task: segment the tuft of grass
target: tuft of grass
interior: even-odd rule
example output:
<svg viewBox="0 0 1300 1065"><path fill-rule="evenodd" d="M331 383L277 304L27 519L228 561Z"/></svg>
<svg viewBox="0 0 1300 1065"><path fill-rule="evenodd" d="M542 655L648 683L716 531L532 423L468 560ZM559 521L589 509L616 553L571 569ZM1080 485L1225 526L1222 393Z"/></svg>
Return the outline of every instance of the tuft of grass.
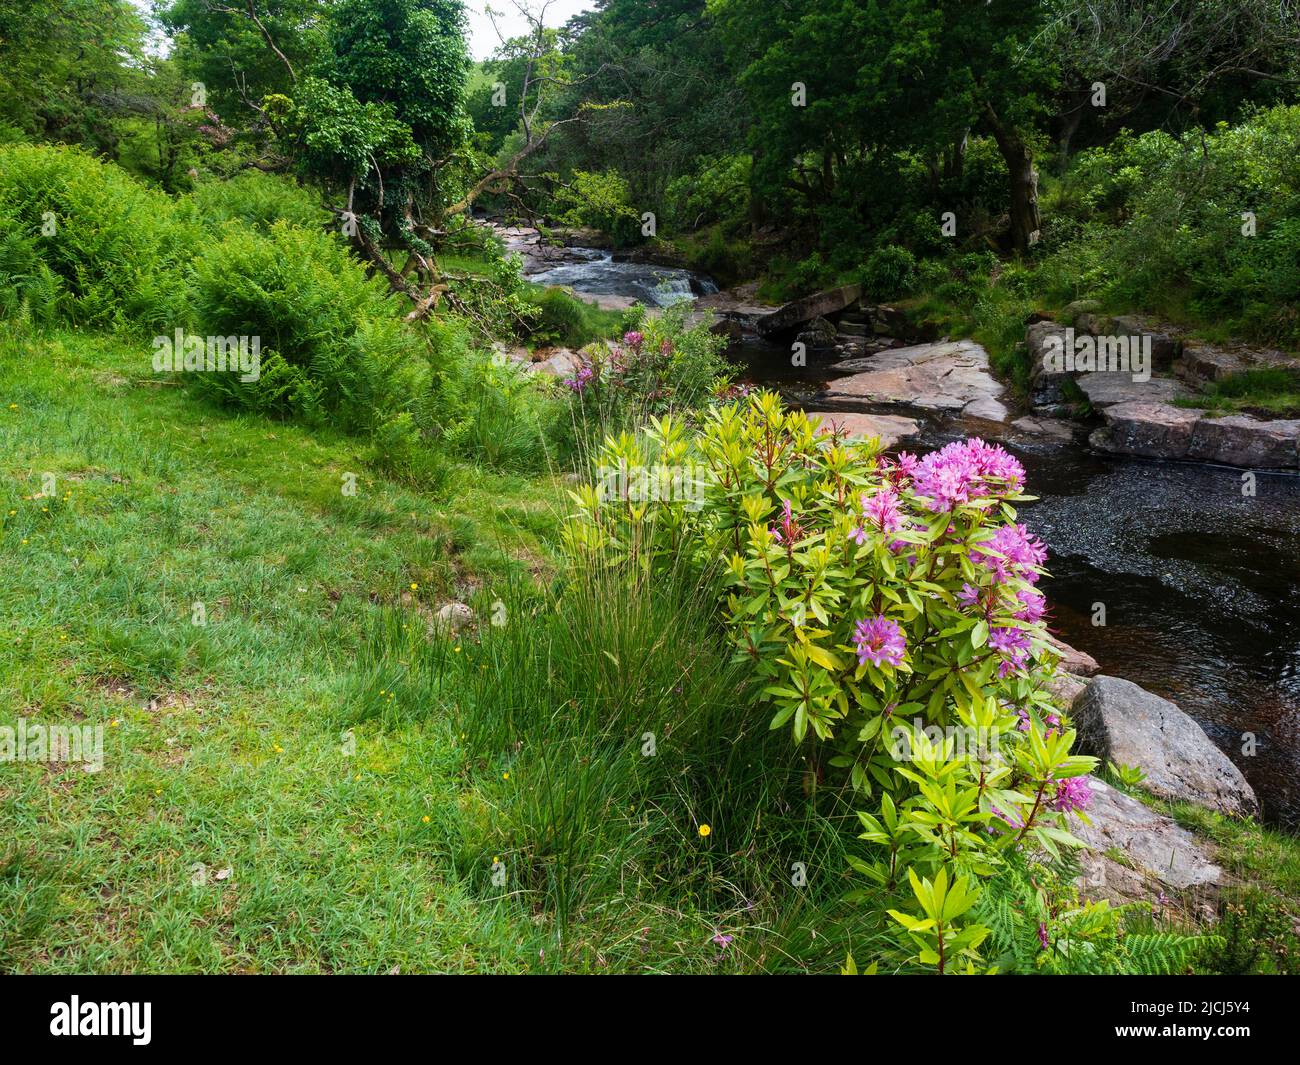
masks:
<svg viewBox="0 0 1300 1065"><path fill-rule="evenodd" d="M1275 416L1300 416L1300 370L1283 367L1269 367L1234 373L1218 381L1207 384L1200 396L1175 401L1181 406L1195 407L1223 413L1249 412Z"/></svg>

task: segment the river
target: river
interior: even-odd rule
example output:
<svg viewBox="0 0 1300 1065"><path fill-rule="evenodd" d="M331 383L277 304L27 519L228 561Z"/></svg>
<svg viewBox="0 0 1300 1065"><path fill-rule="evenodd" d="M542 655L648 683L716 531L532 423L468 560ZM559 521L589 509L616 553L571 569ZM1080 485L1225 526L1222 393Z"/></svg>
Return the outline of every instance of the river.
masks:
<svg viewBox="0 0 1300 1065"><path fill-rule="evenodd" d="M1072 441L1007 438L1002 441L1026 466L1029 490L1040 499L1022 510L1026 522L1051 547L1050 576L1042 584L1053 606L1051 625L1067 642L1094 656L1105 673L1125 678L1177 703L1240 768L1258 794L1266 821L1294 829L1300 825L1300 476L1256 473L1253 496L1243 494L1242 470L1112 457L1093 451L1082 434ZM602 252L589 259L532 275L530 280L569 285L581 293L634 297L657 306L691 296L700 286L685 272L612 261ZM832 374L815 366L791 367L788 348L750 341L734 343L730 353L745 381L779 389L791 402L811 405ZM948 416L894 409L925 421L924 433L905 442L907 449L922 452L979 429ZM1098 603L1104 606L1104 624L1094 624Z"/></svg>

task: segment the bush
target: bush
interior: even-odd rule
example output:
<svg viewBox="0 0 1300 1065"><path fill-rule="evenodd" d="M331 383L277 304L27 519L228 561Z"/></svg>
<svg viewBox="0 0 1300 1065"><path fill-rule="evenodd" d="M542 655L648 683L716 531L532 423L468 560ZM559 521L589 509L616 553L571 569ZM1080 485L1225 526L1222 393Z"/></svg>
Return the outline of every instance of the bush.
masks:
<svg viewBox="0 0 1300 1065"><path fill-rule="evenodd" d="M730 381L730 368L722 354L726 340L712 333L706 321L688 327L689 304L683 303L668 308L655 318L643 317L638 325L625 333L621 345L595 345L585 351L574 376L565 381L573 396L573 420L580 441L599 439L608 434L640 424L647 418L674 412L688 414L704 406Z"/></svg>
<svg viewBox="0 0 1300 1065"><path fill-rule="evenodd" d="M861 277L862 283L869 297L873 299L892 299L909 294L915 286L917 264L914 256L905 248L895 245L888 245L873 252L863 267Z"/></svg>
<svg viewBox="0 0 1300 1065"><path fill-rule="evenodd" d="M323 229L332 217L320 204L319 196L283 177L254 171L248 171L226 180L211 181L200 184L191 195L200 216L207 222L214 225L230 221L238 221L264 232L269 231L273 224L280 221L296 227Z"/></svg>
<svg viewBox="0 0 1300 1065"><path fill-rule="evenodd" d="M187 264L203 235L194 217L164 194L145 188L120 169L75 148L8 146L0 148L0 225L6 234L0 283L4 303L13 307L32 295L46 310L78 325L168 328L185 304Z"/></svg>
<svg viewBox="0 0 1300 1065"><path fill-rule="evenodd" d="M231 223L220 240L200 254L194 265L193 310L196 331L209 336L260 337L262 370L257 381L245 381L236 373L193 374L199 388L237 406L283 416L299 415L316 422L328 419L347 431L371 430L405 407L420 386L415 372L421 364L419 336L404 326L382 280L368 279L340 243L322 232L293 228L281 220L264 235Z"/></svg>
<svg viewBox="0 0 1300 1065"><path fill-rule="evenodd" d="M1074 736L1045 689L1056 659L1042 622L1044 599L1034 586L1047 552L1014 518L1024 472L1005 450L976 441L959 442L923 459L882 460L874 443L845 447L801 413L785 411L774 393L761 393L714 409L693 435L676 419L663 419L640 437L609 439L597 459L602 470L685 469L689 474L680 493L647 497L634 478L625 478L613 496L588 486L566 531L567 542L581 559L643 557L667 564L684 552L704 570L726 558L724 619L738 653L748 660L774 709L771 728L790 728L796 743L814 740L813 762L841 776L870 807L859 814L871 852L853 866L882 888L905 892L909 904L894 914L908 949L921 965L947 969L975 962L987 926L960 918L982 898L980 882L1006 866L1012 853L1031 846L1052 855L1077 842L1066 831L1067 814L1085 807L1090 795L1081 778L1096 760L1071 754Z"/></svg>

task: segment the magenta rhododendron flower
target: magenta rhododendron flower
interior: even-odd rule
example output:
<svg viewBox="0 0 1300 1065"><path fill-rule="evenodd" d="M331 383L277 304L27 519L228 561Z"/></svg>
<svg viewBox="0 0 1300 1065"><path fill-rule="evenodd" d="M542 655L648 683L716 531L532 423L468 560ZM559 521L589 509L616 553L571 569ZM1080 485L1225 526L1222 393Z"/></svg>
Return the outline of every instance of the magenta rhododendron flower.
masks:
<svg viewBox="0 0 1300 1065"><path fill-rule="evenodd" d="M1059 812L1071 812L1086 809L1091 803L1093 795L1087 778L1080 776L1058 781L1056 795L1051 804L1052 809Z"/></svg>
<svg viewBox="0 0 1300 1065"><path fill-rule="evenodd" d="M1019 461L998 445L990 445L977 438L954 442L916 462L911 474L917 494L928 500L928 507L935 512L951 511L954 507L982 498L996 498L1017 491L1023 483L1024 471Z"/></svg>
<svg viewBox="0 0 1300 1065"><path fill-rule="evenodd" d="M902 521L899 510L899 497L891 485L885 485L876 494L869 496L864 493L861 497L861 510L864 521L883 533L891 533L901 527Z"/></svg>
<svg viewBox="0 0 1300 1065"><path fill-rule="evenodd" d="M999 528L991 539L983 542L971 550L971 560L989 570L997 582L1002 583L1014 577L1035 583L1040 575L1035 570L1046 561L1047 551L1046 546L1019 524L1008 524Z"/></svg>
<svg viewBox="0 0 1300 1065"><path fill-rule="evenodd" d="M900 665L906 652L906 640L901 628L895 621L881 616L870 619L863 619L858 622L854 634L853 639L860 665L870 660L876 666L886 663L892 666Z"/></svg>
<svg viewBox="0 0 1300 1065"><path fill-rule="evenodd" d="M783 543L789 547L804 537L806 532L792 515L792 506L789 500L785 500L783 506L783 515L779 524L768 530L778 543Z"/></svg>

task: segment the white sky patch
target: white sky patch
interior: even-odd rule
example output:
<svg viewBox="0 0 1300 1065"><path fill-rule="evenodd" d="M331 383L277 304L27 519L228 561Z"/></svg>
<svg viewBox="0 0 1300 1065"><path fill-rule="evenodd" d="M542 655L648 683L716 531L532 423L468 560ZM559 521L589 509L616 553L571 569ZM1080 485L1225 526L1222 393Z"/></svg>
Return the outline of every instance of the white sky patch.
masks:
<svg viewBox="0 0 1300 1065"><path fill-rule="evenodd" d="M496 13L496 28L486 14L487 0L464 0L468 23L467 37L471 56L480 61L490 57L502 42L497 30L507 39L523 35L531 26L511 0L493 0L491 5ZM544 23L547 27L558 28L574 16L595 7L595 0L548 0L545 11ZM164 33L152 22L153 28L147 48L153 54L165 56L170 53L170 42ZM132 4L150 21L152 0L131 0ZM521 0L530 9L537 12L544 0Z"/></svg>
<svg viewBox="0 0 1300 1065"><path fill-rule="evenodd" d="M489 58L501 42L497 29L506 39L523 35L529 28L529 23L510 0L493 0L491 6L496 13L496 30L485 12L487 0L464 0L469 24L468 35L471 55L476 61ZM595 5L594 0L550 0L545 11L544 25L553 28L561 26L576 14L592 9ZM526 0L527 6L535 12L541 7L541 0Z"/></svg>

